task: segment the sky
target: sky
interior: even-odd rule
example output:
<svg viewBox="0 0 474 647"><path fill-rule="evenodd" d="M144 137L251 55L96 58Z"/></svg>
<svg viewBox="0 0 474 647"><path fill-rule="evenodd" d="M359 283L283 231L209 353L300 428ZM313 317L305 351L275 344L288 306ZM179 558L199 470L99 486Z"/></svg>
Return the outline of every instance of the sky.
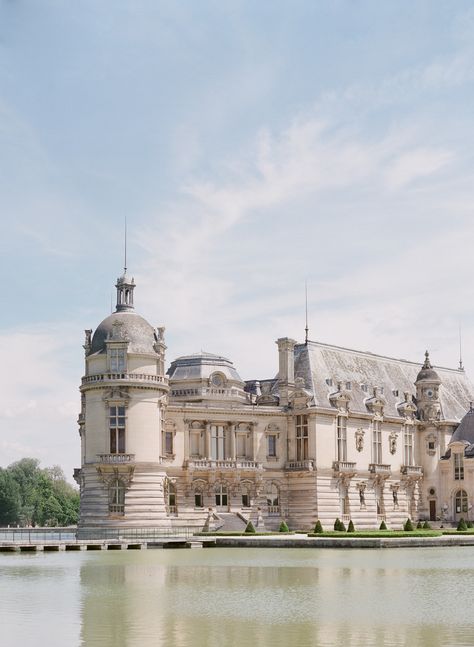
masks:
<svg viewBox="0 0 474 647"><path fill-rule="evenodd" d="M115 281L122 271L124 218L128 223L128 269L136 279L135 309L154 325L166 325L167 359L202 350L230 357L243 379L274 377L278 368L276 338L286 336L304 340L305 285L307 281L310 339L421 362L427 348L435 365L458 367L460 326L462 331L463 361L469 375L474 376L474 304L471 295L474 248L474 11L473 2L436 0L200 1L129 0L0 0L0 270L2 278L0 305L0 466L29 455L39 458L43 466L60 464L69 478L81 461L77 420L84 334L109 314Z"/></svg>

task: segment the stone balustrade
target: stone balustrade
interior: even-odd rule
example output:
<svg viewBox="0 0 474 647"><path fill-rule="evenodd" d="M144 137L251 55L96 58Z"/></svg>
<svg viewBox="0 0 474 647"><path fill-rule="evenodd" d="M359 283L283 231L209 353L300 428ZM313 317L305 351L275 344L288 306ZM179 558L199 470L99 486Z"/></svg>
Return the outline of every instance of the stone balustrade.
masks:
<svg viewBox="0 0 474 647"><path fill-rule="evenodd" d="M423 470L421 466L402 465L400 469L401 473L409 477L421 478L423 475Z"/></svg>
<svg viewBox="0 0 474 647"><path fill-rule="evenodd" d="M140 373L103 373L99 374L95 374L82 377L82 385L100 382L123 381L148 382L168 385L168 380L167 376Z"/></svg>
<svg viewBox="0 0 474 647"><path fill-rule="evenodd" d="M285 464L285 469L295 471L314 471L314 461L310 459L300 461L290 461Z"/></svg>
<svg viewBox="0 0 474 647"><path fill-rule="evenodd" d="M263 467L262 463L256 461L244 459L239 460L227 459L220 460L206 459L191 459L186 462L186 467L193 469L262 469Z"/></svg>
<svg viewBox="0 0 474 647"><path fill-rule="evenodd" d="M99 460L101 463L114 464L120 464L134 462L135 460L135 454L123 453L110 453L106 454L98 454Z"/></svg>
<svg viewBox="0 0 474 647"><path fill-rule="evenodd" d="M356 471L356 463L347 461L333 461L333 470L340 474L354 475Z"/></svg>
<svg viewBox="0 0 474 647"><path fill-rule="evenodd" d="M369 464L369 472L373 474L387 477L390 476L391 472L391 465L387 464L382 464L373 463Z"/></svg>

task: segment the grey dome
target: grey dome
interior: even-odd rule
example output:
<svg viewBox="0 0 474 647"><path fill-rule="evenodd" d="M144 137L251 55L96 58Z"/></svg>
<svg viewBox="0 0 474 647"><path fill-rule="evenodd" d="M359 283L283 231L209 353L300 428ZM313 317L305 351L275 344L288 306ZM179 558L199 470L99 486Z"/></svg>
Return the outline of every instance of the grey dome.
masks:
<svg viewBox="0 0 474 647"><path fill-rule="evenodd" d="M428 351L425 351L425 361L422 367L417 376L415 384L421 381L437 382L439 385L441 382L438 373L434 370L431 364Z"/></svg>
<svg viewBox="0 0 474 647"><path fill-rule="evenodd" d="M90 354L107 352L105 342L107 338L112 337L114 322L121 322L120 333L124 340L129 341L128 352L132 353L147 354L156 354L154 347L157 337L154 328L141 316L133 312L122 311L113 313L101 322L95 331L92 340Z"/></svg>

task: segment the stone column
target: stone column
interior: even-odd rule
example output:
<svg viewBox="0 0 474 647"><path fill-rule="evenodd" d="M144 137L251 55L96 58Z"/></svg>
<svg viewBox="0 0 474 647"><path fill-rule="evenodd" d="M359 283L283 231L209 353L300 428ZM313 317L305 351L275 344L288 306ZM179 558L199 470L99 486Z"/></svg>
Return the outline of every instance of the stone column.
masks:
<svg viewBox="0 0 474 647"><path fill-rule="evenodd" d="M257 460L258 450L258 444L257 433L256 426L257 428L257 423L250 423L251 429L251 438L252 454L251 458L254 462L255 461Z"/></svg>
<svg viewBox="0 0 474 647"><path fill-rule="evenodd" d="M205 451L206 457L207 459L211 459L211 426L210 422L206 422L205 439Z"/></svg>
<svg viewBox="0 0 474 647"><path fill-rule="evenodd" d="M190 456L190 437L189 420L185 419L184 421L183 419L184 431L184 460L188 460Z"/></svg>
<svg viewBox="0 0 474 647"><path fill-rule="evenodd" d="M234 462L236 459L236 435L235 431L236 425L233 423L229 422L228 425L229 432L230 436L230 457Z"/></svg>

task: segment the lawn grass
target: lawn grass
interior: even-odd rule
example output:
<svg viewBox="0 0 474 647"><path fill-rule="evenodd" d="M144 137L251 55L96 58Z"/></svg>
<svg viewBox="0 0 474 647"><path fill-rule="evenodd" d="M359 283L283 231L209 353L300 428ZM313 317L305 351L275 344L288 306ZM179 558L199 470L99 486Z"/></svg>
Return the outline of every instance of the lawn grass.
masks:
<svg viewBox="0 0 474 647"><path fill-rule="evenodd" d="M194 533L194 536L240 536L244 537L265 536L274 536L291 535L296 534L292 531L286 532L273 531L275 532L264 532L246 533L243 531L213 531L211 532L200 532Z"/></svg>

